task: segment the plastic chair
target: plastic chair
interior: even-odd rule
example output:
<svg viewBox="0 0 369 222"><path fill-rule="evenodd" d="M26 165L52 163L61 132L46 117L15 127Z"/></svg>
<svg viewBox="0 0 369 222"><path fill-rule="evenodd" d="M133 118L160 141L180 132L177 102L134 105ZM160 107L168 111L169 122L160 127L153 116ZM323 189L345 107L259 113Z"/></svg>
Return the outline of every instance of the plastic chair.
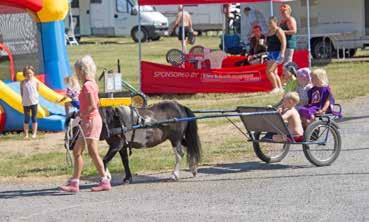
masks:
<svg viewBox="0 0 369 222"><path fill-rule="evenodd" d="M205 53L205 59L208 59L210 62L210 68L213 69L217 69L222 67L222 64L223 60L226 56L226 55L223 51L217 50L219 51L213 51L209 53Z"/></svg>

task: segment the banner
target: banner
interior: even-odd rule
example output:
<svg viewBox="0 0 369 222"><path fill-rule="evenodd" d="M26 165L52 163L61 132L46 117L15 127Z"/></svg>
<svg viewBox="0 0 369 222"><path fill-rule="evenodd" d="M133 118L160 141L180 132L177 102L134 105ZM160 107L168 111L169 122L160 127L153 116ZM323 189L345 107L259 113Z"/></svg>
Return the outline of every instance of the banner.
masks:
<svg viewBox="0 0 369 222"><path fill-rule="evenodd" d="M270 91L272 87L265 73L266 71L266 65L257 65L237 67L208 70L200 69L200 70L189 68L191 69L180 68L143 61L141 62L142 68L141 90L147 94L183 94L206 93L229 93L252 92L263 92Z"/></svg>
<svg viewBox="0 0 369 222"><path fill-rule="evenodd" d="M143 61L141 63L142 67L141 84L141 90L147 94L183 94L206 93L221 93L266 92L272 89L271 83L269 81L266 74L266 64L234 67L235 64L246 57L240 56L228 56L223 60L222 69L206 69L180 68L168 65L159 64ZM308 67L308 50L300 50L295 51L293 60L296 62L299 67ZM279 75L282 75L282 67L281 64L278 68Z"/></svg>

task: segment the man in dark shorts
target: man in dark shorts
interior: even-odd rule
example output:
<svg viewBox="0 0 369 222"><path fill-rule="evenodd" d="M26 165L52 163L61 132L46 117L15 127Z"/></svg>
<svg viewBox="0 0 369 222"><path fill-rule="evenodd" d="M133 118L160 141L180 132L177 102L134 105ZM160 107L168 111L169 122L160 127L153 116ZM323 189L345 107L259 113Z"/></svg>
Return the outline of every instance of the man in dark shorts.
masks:
<svg viewBox="0 0 369 222"><path fill-rule="evenodd" d="M186 43L190 34L190 32L193 32L191 15L186 11L183 10L183 6L181 5L178 6L178 11L174 25L172 29L172 33L178 26L178 37L179 41L181 41L183 51L186 51ZM184 40L183 38L184 35Z"/></svg>

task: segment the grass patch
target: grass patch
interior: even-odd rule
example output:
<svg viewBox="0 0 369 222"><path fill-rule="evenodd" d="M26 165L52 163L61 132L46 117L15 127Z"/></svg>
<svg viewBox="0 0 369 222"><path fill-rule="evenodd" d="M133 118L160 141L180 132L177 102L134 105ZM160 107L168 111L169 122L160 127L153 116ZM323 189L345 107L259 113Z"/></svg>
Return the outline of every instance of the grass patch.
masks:
<svg viewBox="0 0 369 222"><path fill-rule="evenodd" d="M85 38L80 46L68 46L70 60L72 66L76 59L86 54L92 55L96 61L99 74L104 68L116 69L116 60L120 59L124 78L137 87L138 83L138 46L129 38ZM0 176L20 177L68 175L72 172L65 164L65 154L62 147L62 138L57 141L48 138L47 134L40 134L39 140L44 141L45 146L58 147L57 151L46 152L39 150L26 154L13 151L7 152L0 152ZM199 122L199 132L203 149L203 159L202 164L213 164L223 162L242 161L253 155L252 144L246 142L244 137L225 119L212 119ZM153 103L164 99L176 100L192 109L233 109L240 105L251 106L260 106L277 103L281 97L262 93L244 94L201 94L180 96L176 95L150 97L148 102ZM349 63L329 64L322 67L327 70L331 86L337 100L351 99L360 96L369 95L369 63L358 63ZM137 173L172 170L174 163L174 156L170 144L167 142L153 149L135 150L130 159L132 172ZM172 48L179 48L180 44L176 38L164 38L157 42L142 44L143 59L155 62L165 63L165 53ZM217 49L219 42L219 37L197 37L198 44ZM23 134L7 134L0 136L0 143L12 141L21 143ZM85 155L85 168L83 172L83 176L94 176L96 172L89 158ZM109 168L114 173L121 173L123 167L118 154L110 164ZM105 144L98 149L101 149L101 155L105 155L107 148ZM359 56L369 55L368 51L358 51ZM182 167L187 166L186 161L182 161ZM0 72L0 79L7 78ZM236 123L242 126L239 120L235 119Z"/></svg>
<svg viewBox="0 0 369 222"><path fill-rule="evenodd" d="M11 154L4 154L3 152L1 156L0 173L1 176L12 177L17 177L40 176L50 176L63 175L67 173L67 168L65 164L64 155L58 152L51 152L49 153L39 153L30 155L26 155L21 153Z"/></svg>

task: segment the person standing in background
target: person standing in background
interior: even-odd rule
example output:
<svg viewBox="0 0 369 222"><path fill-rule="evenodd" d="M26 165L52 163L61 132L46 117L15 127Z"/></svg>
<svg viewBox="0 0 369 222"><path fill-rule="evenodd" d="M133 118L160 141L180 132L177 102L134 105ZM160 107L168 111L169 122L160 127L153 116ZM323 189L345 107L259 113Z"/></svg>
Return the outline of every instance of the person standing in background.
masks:
<svg viewBox="0 0 369 222"><path fill-rule="evenodd" d="M286 48L286 38L284 33L282 29L278 26L278 22L276 18L272 16L269 20L269 32L267 38L268 61L267 66L267 71L266 69L267 76L272 85L273 89L270 93L278 93L283 92L282 84L280 78L278 74L278 65L283 64L284 60L285 61L284 57Z"/></svg>
<svg viewBox="0 0 369 222"><path fill-rule="evenodd" d="M191 16L189 13L189 12L183 10L183 5L179 5L178 7L178 11L174 25L170 33L173 33L178 26L178 39L181 43L183 51L185 52L187 51L186 46L187 41L190 32L193 32L193 29ZM184 39L183 37L184 35Z"/></svg>
<svg viewBox="0 0 369 222"><path fill-rule="evenodd" d="M280 7L280 14L281 18L280 23L279 25L284 32L286 37L287 44L285 53L284 57L285 57L284 63L292 62L293 61L293 57L294 51L297 47L297 40L296 36L297 30L297 26L296 21L294 17L292 17L292 10L290 6L286 4L282 4Z"/></svg>

